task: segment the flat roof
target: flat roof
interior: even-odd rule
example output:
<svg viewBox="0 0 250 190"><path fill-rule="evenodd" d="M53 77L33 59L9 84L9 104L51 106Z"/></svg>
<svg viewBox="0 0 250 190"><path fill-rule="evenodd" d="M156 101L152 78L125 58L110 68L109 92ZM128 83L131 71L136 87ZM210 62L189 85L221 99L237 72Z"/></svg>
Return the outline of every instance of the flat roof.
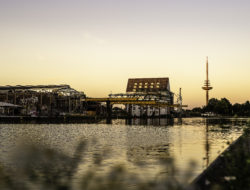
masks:
<svg viewBox="0 0 250 190"><path fill-rule="evenodd" d="M63 85L20 85L12 86L8 85L4 86L0 86L0 90L15 90L20 89L18 90L25 89L44 89L59 88L70 88L70 86L65 84L61 84Z"/></svg>

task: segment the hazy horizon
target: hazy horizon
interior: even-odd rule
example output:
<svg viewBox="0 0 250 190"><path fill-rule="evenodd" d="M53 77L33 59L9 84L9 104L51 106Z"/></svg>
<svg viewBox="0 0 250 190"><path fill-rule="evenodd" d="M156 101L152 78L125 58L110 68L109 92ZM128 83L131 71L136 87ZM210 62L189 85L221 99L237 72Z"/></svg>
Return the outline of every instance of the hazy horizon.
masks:
<svg viewBox="0 0 250 190"><path fill-rule="evenodd" d="M189 108L205 105L205 91L201 89L204 83L205 77L206 55L209 59L209 78L213 88L210 92L210 98L227 98L233 103L243 103L249 99L250 90L249 86L250 56L249 52L250 46L250 24L248 20L250 16L250 2L246 0L178 0L174 1L166 0L82 0L45 0L41 1L23 0L0 0L0 62L1 66L0 77L0 85L67 84L91 97L105 97L110 93L125 93L128 78L144 78L169 77L171 90L176 93L182 88L183 96L183 103L189 105Z"/></svg>

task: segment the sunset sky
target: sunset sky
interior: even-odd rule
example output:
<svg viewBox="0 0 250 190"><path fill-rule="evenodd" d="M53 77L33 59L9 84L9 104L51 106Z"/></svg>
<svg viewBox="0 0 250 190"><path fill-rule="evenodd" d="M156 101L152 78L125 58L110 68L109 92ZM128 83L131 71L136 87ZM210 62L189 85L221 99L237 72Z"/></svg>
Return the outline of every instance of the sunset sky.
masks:
<svg viewBox="0 0 250 190"><path fill-rule="evenodd" d="M250 0L245 0L0 0L0 85L68 84L77 90L84 91L87 96L94 97L105 97L110 93L120 93L125 92L128 78L153 77L169 77L171 90L177 94L180 86L183 90L183 101L189 108L205 105L205 93L201 88L205 79L205 70L206 56L209 56L209 68L211 85L215 88L210 92L210 97L220 98L226 97L233 103L237 102L242 103L250 99Z"/></svg>

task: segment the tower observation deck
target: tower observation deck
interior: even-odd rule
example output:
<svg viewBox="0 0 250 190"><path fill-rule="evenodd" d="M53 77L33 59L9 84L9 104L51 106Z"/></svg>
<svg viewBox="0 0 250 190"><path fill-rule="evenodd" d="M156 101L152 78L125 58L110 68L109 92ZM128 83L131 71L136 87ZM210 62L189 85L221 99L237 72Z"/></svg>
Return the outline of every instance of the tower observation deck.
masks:
<svg viewBox="0 0 250 190"><path fill-rule="evenodd" d="M209 97L209 89L210 91L213 87L210 86L210 82L208 78L208 58L207 56L206 67L206 79L204 83L204 86L201 88L206 91L206 107L208 105Z"/></svg>

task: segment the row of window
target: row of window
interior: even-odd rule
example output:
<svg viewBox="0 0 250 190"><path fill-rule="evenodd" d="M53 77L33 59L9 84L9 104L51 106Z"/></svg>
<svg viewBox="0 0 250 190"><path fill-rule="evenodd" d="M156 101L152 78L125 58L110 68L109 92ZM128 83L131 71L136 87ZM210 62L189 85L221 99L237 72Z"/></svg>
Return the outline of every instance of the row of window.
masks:
<svg viewBox="0 0 250 190"><path fill-rule="evenodd" d="M134 83L135 86L144 84L145 85L151 84L152 85L156 85L154 84L160 85L160 82L155 82L157 83L151 82L152 83L144 82L146 83L139 82L141 83Z"/></svg>
<svg viewBox="0 0 250 190"><path fill-rule="evenodd" d="M142 84L144 83L139 83L139 86L138 83L134 83L133 89L135 90L133 91L137 91L134 89L141 88L139 89L143 88L147 89L148 88L152 88L157 87L155 88L160 88L160 82L155 83L151 82L153 83L149 83L145 82L147 83Z"/></svg>
<svg viewBox="0 0 250 190"><path fill-rule="evenodd" d="M158 114L160 112L158 111L149 111L148 113L152 114L153 113L154 113Z"/></svg>
<svg viewBox="0 0 250 190"><path fill-rule="evenodd" d="M149 86L144 86L144 88L154 88L154 86L151 86L147 87ZM156 88L160 88L159 84L158 86L157 84ZM135 89L137 89L137 86L132 87ZM142 86L139 86L139 88L142 88Z"/></svg>
<svg viewBox="0 0 250 190"><path fill-rule="evenodd" d="M138 90L135 88L134 87L133 92L136 92ZM143 90L144 89L149 89L147 88L139 88ZM152 86L151 88L153 88ZM157 88L159 88L158 86Z"/></svg>
<svg viewBox="0 0 250 190"><path fill-rule="evenodd" d="M158 110L158 109L150 107L147 109L152 110ZM132 107L133 110L140 109L140 107Z"/></svg>

